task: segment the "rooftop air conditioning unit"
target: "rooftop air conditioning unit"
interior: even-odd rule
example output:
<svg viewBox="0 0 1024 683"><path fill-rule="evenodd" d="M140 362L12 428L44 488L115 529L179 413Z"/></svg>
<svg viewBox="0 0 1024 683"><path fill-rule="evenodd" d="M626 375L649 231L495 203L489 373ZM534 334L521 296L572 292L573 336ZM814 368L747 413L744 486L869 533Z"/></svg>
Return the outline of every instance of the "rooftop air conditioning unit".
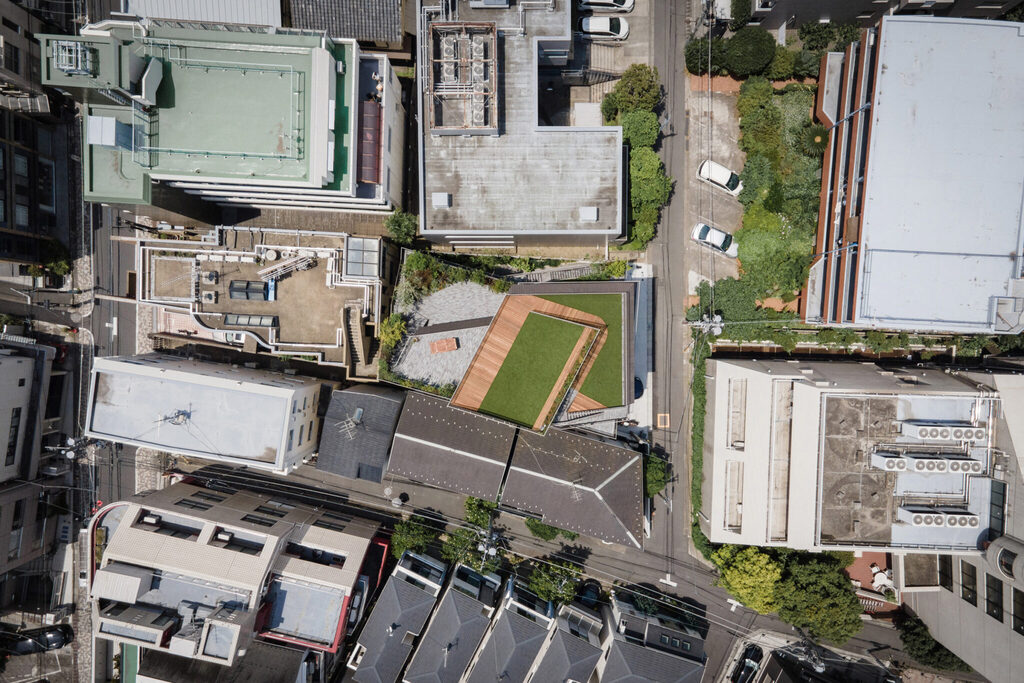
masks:
<svg viewBox="0 0 1024 683"><path fill-rule="evenodd" d="M156 514L145 514L142 519L142 523L150 525L159 525L161 520L161 516Z"/></svg>
<svg viewBox="0 0 1024 683"><path fill-rule="evenodd" d="M965 512L961 513L958 512L944 515L944 519L946 526L953 528L976 528L980 526L980 521L977 515Z"/></svg>
<svg viewBox="0 0 1024 683"><path fill-rule="evenodd" d="M230 543L233 539L233 533L228 531L221 530L216 533L215 538L217 541L221 541L225 543Z"/></svg>
<svg viewBox="0 0 1024 683"><path fill-rule="evenodd" d="M927 527L931 527L944 526L944 515L920 512L922 513L915 513L911 519L912 526Z"/></svg>
<svg viewBox="0 0 1024 683"><path fill-rule="evenodd" d="M975 474L980 473L984 471L984 465L981 461L972 460L969 464L969 472ZM962 467L962 471L967 471L965 467Z"/></svg>

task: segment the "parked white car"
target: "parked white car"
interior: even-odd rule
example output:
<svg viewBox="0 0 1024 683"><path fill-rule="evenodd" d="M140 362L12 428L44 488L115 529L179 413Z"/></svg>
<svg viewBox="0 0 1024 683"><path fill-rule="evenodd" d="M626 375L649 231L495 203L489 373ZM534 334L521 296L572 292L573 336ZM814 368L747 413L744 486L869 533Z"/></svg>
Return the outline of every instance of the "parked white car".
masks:
<svg viewBox="0 0 1024 683"><path fill-rule="evenodd" d="M579 23L579 31L584 37L594 40L614 40L618 41L625 40L629 33L629 25L625 18L596 16L598 17L583 17Z"/></svg>
<svg viewBox="0 0 1024 683"><path fill-rule="evenodd" d="M579 0L578 5L578 9L582 11L617 12L626 13L631 12L634 8L634 0Z"/></svg>
<svg viewBox="0 0 1024 683"><path fill-rule="evenodd" d="M714 161L710 160L705 160L699 167L697 175L699 179L709 183L722 189L732 195L737 196L741 191L743 186L740 180L739 175Z"/></svg>
<svg viewBox="0 0 1024 683"><path fill-rule="evenodd" d="M738 245L732 236L720 230L703 223L697 223L694 227L692 233L692 237L695 241L718 251L732 258L736 258L738 254Z"/></svg>

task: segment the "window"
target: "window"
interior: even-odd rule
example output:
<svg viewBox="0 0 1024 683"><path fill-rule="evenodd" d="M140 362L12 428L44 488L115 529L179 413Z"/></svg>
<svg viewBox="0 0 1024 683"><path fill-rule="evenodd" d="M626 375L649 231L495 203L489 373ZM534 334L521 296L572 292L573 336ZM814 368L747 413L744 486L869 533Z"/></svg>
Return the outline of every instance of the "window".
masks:
<svg viewBox="0 0 1024 683"><path fill-rule="evenodd" d="M350 516L329 512L324 512L318 520L313 523L313 526L340 532L344 532L348 524L353 518Z"/></svg>
<svg viewBox="0 0 1024 683"><path fill-rule="evenodd" d="M665 645L669 645L670 641L669 635L665 634L661 634L659 638L661 644Z"/></svg>
<svg viewBox="0 0 1024 683"><path fill-rule="evenodd" d="M293 442L294 430L289 430L288 436L287 447L286 451L290 452L293 448Z"/></svg>
<svg viewBox="0 0 1024 683"><path fill-rule="evenodd" d="M17 47L10 43L5 43L4 48L4 67L14 73L20 74L20 53Z"/></svg>
<svg viewBox="0 0 1024 683"><path fill-rule="evenodd" d="M9 431L9 435L5 460L5 466L10 466L15 462L21 419L21 407L16 407L12 409Z"/></svg>
<svg viewBox="0 0 1024 683"><path fill-rule="evenodd" d="M24 513L25 501L23 500L17 500L14 505L14 513L11 528L12 530L16 530L22 528L24 520Z"/></svg>
<svg viewBox="0 0 1024 683"><path fill-rule="evenodd" d="M2 24L9 29L15 33L20 35L22 31L21 27L6 17L2 18Z"/></svg>
<svg viewBox="0 0 1024 683"><path fill-rule="evenodd" d="M986 574L986 614L1001 622L1003 621L1003 582L990 574Z"/></svg>
<svg viewBox="0 0 1024 683"><path fill-rule="evenodd" d="M292 409L292 414L296 413L297 411L297 400L293 400Z"/></svg>
<svg viewBox="0 0 1024 683"><path fill-rule="evenodd" d="M990 515L988 539L990 541L1003 535L1005 527L1005 520L1004 515L1007 485L1003 482L993 480L991 488L990 507Z"/></svg>
<svg viewBox="0 0 1024 683"><path fill-rule="evenodd" d="M19 378L18 382L18 386L20 387L25 386L26 382L26 379L24 378Z"/></svg>
<svg viewBox="0 0 1024 683"><path fill-rule="evenodd" d="M303 403L302 410L304 411L307 409L308 397L304 397L303 399Z"/></svg>
<svg viewBox="0 0 1024 683"><path fill-rule="evenodd" d="M1014 578L1013 564L1017 557L1017 554L1007 549L1003 549L998 556L998 564L1000 571L1009 578Z"/></svg>
<svg viewBox="0 0 1024 683"><path fill-rule="evenodd" d="M973 605L977 606L977 581L976 568L971 564L961 560L961 596L963 600Z"/></svg>
<svg viewBox="0 0 1024 683"><path fill-rule="evenodd" d="M14 171L17 176L26 177L29 175L29 168L28 157L22 154L16 153L14 155Z"/></svg>
<svg viewBox="0 0 1024 683"><path fill-rule="evenodd" d="M277 518L281 518L286 517L287 511L265 505L261 505L255 509L255 512L268 515Z"/></svg>
<svg viewBox="0 0 1024 683"><path fill-rule="evenodd" d="M671 639L672 643L672 647L676 648L680 648L681 647L681 643L680 639L676 638Z"/></svg>
<svg viewBox="0 0 1024 683"><path fill-rule="evenodd" d="M187 498L176 501L175 505L178 506L196 510L203 511L211 509L212 505L208 503L198 501Z"/></svg>
<svg viewBox="0 0 1024 683"><path fill-rule="evenodd" d="M314 431L313 433L314 426L314 422L315 421L311 420L308 427L307 434L307 438L310 439L314 438Z"/></svg>
<svg viewBox="0 0 1024 683"><path fill-rule="evenodd" d="M298 436L298 440L297 445L301 446L303 442L303 437L305 425L300 425L300 428Z"/></svg>
<svg viewBox="0 0 1024 683"><path fill-rule="evenodd" d="M15 224L17 227L26 228L29 226L29 208L27 204L17 203L15 206Z"/></svg>
<svg viewBox="0 0 1024 683"><path fill-rule="evenodd" d="M252 514L247 514L241 518L241 520L247 522L266 527L272 527L276 523L274 520Z"/></svg>
<svg viewBox="0 0 1024 683"><path fill-rule="evenodd" d="M953 579L952 556L948 555L940 555L938 558L938 575L939 585L943 588L949 591L953 591Z"/></svg>
<svg viewBox="0 0 1024 683"><path fill-rule="evenodd" d="M205 491L197 491L191 494L192 497L216 503L222 502L227 499L225 496Z"/></svg>
<svg viewBox="0 0 1024 683"><path fill-rule="evenodd" d="M1013 611L1012 618L1012 624L1013 630L1019 634L1024 635L1024 592L1016 588L1012 588L1012 607Z"/></svg>

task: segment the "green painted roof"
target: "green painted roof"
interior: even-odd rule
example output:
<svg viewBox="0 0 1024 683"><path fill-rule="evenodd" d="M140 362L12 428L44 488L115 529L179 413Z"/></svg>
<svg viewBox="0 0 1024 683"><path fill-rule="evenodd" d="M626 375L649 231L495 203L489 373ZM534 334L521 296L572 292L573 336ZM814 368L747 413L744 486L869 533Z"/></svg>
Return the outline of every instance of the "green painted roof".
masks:
<svg viewBox="0 0 1024 683"><path fill-rule="evenodd" d="M111 116L131 126L135 151L90 145L85 135L85 199L136 202L148 201L151 178L220 181L323 188L348 194L353 189L348 157L352 143L352 85L357 75L354 48L350 43L335 44L318 36L153 27L147 34L125 27L108 27L110 36L39 36L43 46L43 82L54 87L98 91L120 88L123 92L139 94L142 71L153 61L163 74L155 95L156 105L145 112L139 106L110 104L89 106L89 115ZM90 53L92 75L66 73L53 65L53 41L71 41L84 45ZM333 181L326 181L315 160L326 165L328 127L335 132ZM329 92L332 79L336 87L333 125L329 120ZM108 100L98 92L87 92L85 100L91 103ZM329 56L345 64L343 74L334 70Z"/></svg>

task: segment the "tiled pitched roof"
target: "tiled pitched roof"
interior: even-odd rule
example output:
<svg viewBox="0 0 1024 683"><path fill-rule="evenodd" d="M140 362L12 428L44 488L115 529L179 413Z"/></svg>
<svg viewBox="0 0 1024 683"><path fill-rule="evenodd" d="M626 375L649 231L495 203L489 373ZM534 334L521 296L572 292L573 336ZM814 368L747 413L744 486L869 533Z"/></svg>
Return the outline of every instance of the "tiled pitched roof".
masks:
<svg viewBox="0 0 1024 683"><path fill-rule="evenodd" d="M401 42L403 37L402 22L402 0L289 0L292 27L325 31L330 37L379 42Z"/></svg>

